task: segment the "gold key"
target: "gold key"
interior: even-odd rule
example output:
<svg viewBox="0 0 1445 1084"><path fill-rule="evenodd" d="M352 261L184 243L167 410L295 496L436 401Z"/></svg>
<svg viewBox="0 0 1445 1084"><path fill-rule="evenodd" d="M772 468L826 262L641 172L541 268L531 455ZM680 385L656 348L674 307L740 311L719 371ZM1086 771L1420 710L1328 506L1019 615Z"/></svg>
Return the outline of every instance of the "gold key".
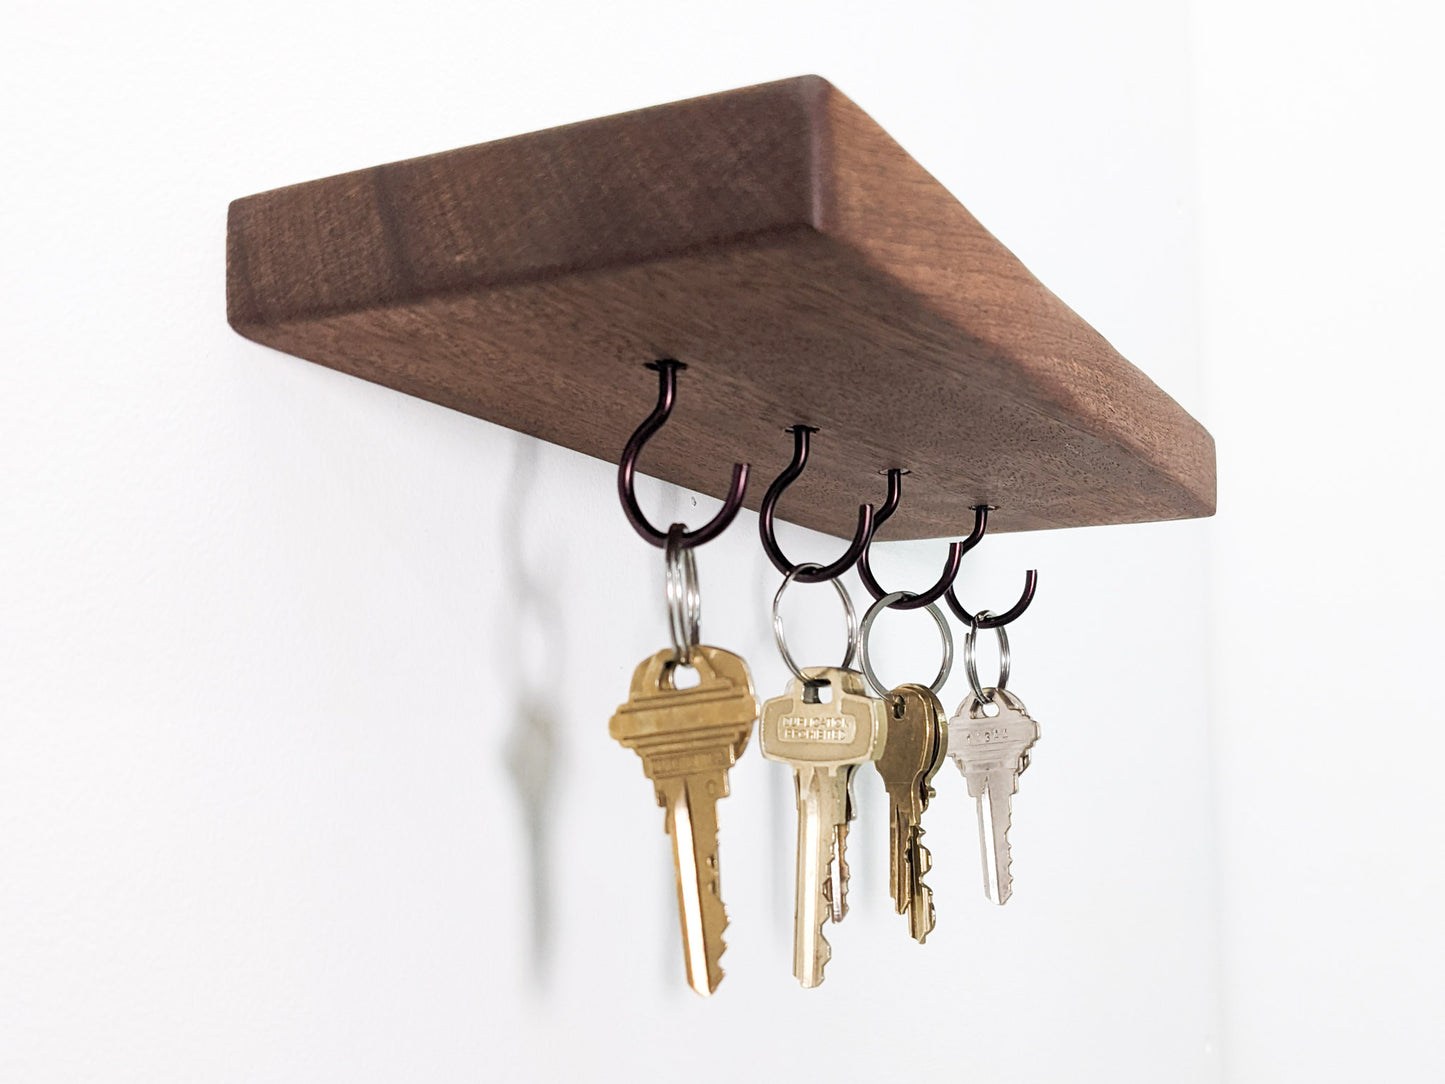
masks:
<svg viewBox="0 0 1445 1084"><path fill-rule="evenodd" d="M723 976L719 961L725 947L722 936L728 920L720 895L717 843L716 801L729 793L727 773L745 748L760 709L746 664L739 656L715 647L694 646L688 660L701 677L698 685L680 690L673 683L678 653L666 648L640 664L634 673L627 703L620 705L610 722L610 735L639 754L646 776L654 782L658 804L666 809L666 828L673 842L685 963L690 986L703 997L712 994Z"/></svg>
<svg viewBox="0 0 1445 1084"><path fill-rule="evenodd" d="M820 985L831 951L822 931L823 921L840 919L846 908L846 866L842 859L851 805L848 786L858 764L876 760L883 750L888 730L887 706L866 694L861 673L841 668L821 667L803 669L784 695L764 702L759 742L764 756L790 765L794 769L798 822L794 950L794 973L804 988Z"/></svg>
<svg viewBox="0 0 1445 1084"><path fill-rule="evenodd" d="M921 944L936 925L931 891L922 880L931 867L931 856L921 842L921 816L935 792L930 782L946 759L947 719L944 708L930 688L915 684L906 684L892 690L884 699L890 708L886 746L875 764L888 792L890 808L890 889L897 913L909 915L911 935Z"/></svg>

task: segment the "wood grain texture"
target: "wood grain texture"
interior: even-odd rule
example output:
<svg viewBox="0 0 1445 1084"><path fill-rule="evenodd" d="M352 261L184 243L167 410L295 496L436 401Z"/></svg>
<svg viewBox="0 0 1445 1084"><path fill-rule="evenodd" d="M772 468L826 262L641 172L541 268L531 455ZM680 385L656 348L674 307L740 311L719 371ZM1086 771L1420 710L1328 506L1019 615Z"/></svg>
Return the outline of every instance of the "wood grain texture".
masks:
<svg viewBox="0 0 1445 1084"><path fill-rule="evenodd" d="M808 76L619 115L302 184L237 200L229 208L228 317L237 332L272 347L611 461L655 402L656 378L643 363L668 356L687 362L673 418L642 455L641 471L720 497L735 459L754 464L747 504L756 509L768 482L790 459L789 424L819 426L808 471L779 504L779 517L841 536L851 535L859 501L883 499L882 469L910 468L904 502L883 532L885 538L962 536L980 501L998 506L989 527L1003 531L1184 518L1213 514L1214 444L1206 431L1047 289L869 117L823 79Z"/></svg>

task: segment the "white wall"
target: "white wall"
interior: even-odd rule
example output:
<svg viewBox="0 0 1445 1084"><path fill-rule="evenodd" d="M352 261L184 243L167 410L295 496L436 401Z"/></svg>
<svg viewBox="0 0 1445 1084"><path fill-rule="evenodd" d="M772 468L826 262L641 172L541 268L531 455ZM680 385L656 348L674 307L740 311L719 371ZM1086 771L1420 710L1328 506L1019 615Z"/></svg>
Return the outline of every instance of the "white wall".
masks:
<svg viewBox="0 0 1445 1084"><path fill-rule="evenodd" d="M0 422L0 1080L643 1079L680 1064L698 1081L825 1066L837 1081L932 1075L984 1081L1213 1081L1221 1070L1211 747L1232 797L1244 782L1228 756L1238 728L1207 740L1208 669L1244 670L1227 645L1261 633L1227 622L1212 653L1206 633L1204 524L1174 524L994 538L969 559L968 598L1009 600L1025 567L1042 568L1039 602L1015 630L1016 685L1045 732L1016 803L1016 898L1002 911L981 898L971 817L957 774L945 775L930 823L939 931L919 949L885 903L883 796L866 778L853 848L855 913L837 932L826 986L802 993L789 975L791 802L787 775L749 751L721 813L730 948L720 995L703 1004L682 985L663 823L634 757L607 739L606 721L637 659L663 645L658 554L633 537L614 502L611 467L254 346L224 324L222 239L228 200L277 185L595 115L803 72L823 73L870 111L1048 283L1205 422L1242 417L1221 347L1207 410L1198 364L1196 158L1187 13L1182 2L1107 5L558 3L17 8L0 48L0 271L5 383ZM1389 593L1347 589L1359 556L1332 543L1345 487L1293 492L1267 464L1247 474L1248 420L1220 431L1226 476L1220 562L1244 561L1260 506L1242 487L1270 485L1317 549L1294 584L1349 609L1389 605ZM708 640L745 652L765 693L783 683L764 612L775 583L747 515L701 556ZM889 581L932 578L942 544L895 545L878 562ZM1211 200L1230 196L1218 153L1224 94L1201 105ZM645 494L658 519L706 517L714 504L653 483ZM923 619L889 626L892 667L932 651ZM1239 886L1227 886L1228 918L1246 954L1269 928L1241 919ZM1217 580L1253 603L1260 586L1221 563ZM1354 795L1343 784L1319 804L1335 828ZM1398 667L1426 661L1421 639L1402 633ZM797 552L830 552L827 540L790 530ZM1265 1043L1230 1011L1244 1051ZM1374 758L1362 773L1378 797L1384 768ZM1205 265L1218 286L1219 230ZM812 653L835 650L825 624Z"/></svg>
<svg viewBox="0 0 1445 1084"><path fill-rule="evenodd" d="M1218 785L1229 1078L1244 1081L1445 1080L1445 805L1438 780L1445 755L1439 675L1442 631L1439 407L1445 390L1437 325L1445 286L1440 43L1445 20L1427 5L1200 3L1195 24L1201 180L1203 343L1209 420L1219 446L1220 515L1209 525L1212 594L1210 675Z"/></svg>

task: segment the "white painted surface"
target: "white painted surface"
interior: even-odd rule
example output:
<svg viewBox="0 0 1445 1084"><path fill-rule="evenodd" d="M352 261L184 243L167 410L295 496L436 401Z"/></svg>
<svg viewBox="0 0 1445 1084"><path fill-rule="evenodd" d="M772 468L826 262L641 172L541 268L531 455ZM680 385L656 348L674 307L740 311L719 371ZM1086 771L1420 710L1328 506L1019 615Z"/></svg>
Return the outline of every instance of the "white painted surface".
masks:
<svg viewBox="0 0 1445 1084"><path fill-rule="evenodd" d="M1198 4L1195 41L1200 127L1204 355L1209 419L1219 446L1220 515L1210 524L1213 721L1217 756L1229 1078L1248 1081L1445 1080L1445 809L1438 772L1445 755L1439 675L1442 636L1440 404L1445 387L1437 322L1445 279L1441 129L1445 92L1438 47L1445 24L1435 6L1395 4L1266 5Z"/></svg>
<svg viewBox="0 0 1445 1084"><path fill-rule="evenodd" d="M1439 290L1438 219L1411 218L1431 174L1390 171L1398 199L1378 195L1373 172L1317 170L1330 145L1276 140L1263 120L1283 87L1307 127L1334 69L1281 49L1267 84L1233 76L1253 14L1212 11L1191 30L1183 5L554 4L252 5L234 9L17 7L0 47L0 296L5 334L0 465L0 1080L645 1079L684 1063L700 1081L812 1068L826 1043L832 1079L1207 1081L1221 1077L1219 994L1227 996L1232 1079L1319 1079L1372 1053L1418 1080L1438 985L1439 801L1424 788L1427 757L1353 760L1340 653L1364 643L1364 666L1429 719L1436 610L1397 602L1412 557L1427 593L1439 594L1413 487L1386 468L1425 462L1429 429L1372 430L1386 445L1337 445L1348 408L1423 420L1429 399L1298 380L1297 371L1369 354L1423 394L1426 314ZM968 598L1009 600L1025 567L1042 568L1040 600L1015 632L1017 686L1045 733L1016 803L1016 898L1002 911L981 899L970 810L951 766L929 820L939 931L918 949L886 904L881 789L865 776L852 849L855 901L821 991L801 993L789 975L791 798L787 776L749 750L721 812L729 978L709 1004L682 986L665 835L636 761L605 734L634 662L661 645L659 556L632 536L614 502L611 467L260 348L229 331L223 312L223 214L230 198L310 177L809 70L826 75L869 110L1068 302L1216 431L1223 455L1220 521L994 538L969 559ZM746 654L766 694L783 684L765 619L774 581L748 515L701 555L708 639ZM1275 649L1271 731L1304 757L1267 781L1242 756L1259 729L1251 643ZM1354 277L1332 278L1308 216L1342 196L1371 201L1352 233ZM1379 527L1340 547L1342 472L1385 505ZM891 546L878 565L888 581L932 578L942 544ZM1395 265L1367 266L1376 221L1395 231L1416 312L1399 316ZM649 483L644 496L659 520L706 517L715 503ZM892 625L891 672L933 651L923 619ZM913 1064L899 1064L921 992L939 1022ZM1358 816L1361 775L1370 816L1397 826L1377 864ZM1273 323L1249 288L1283 283L1293 321ZM1392 616L1393 657L1362 622L1327 621L1362 609ZM822 623L812 654L836 651L829 598L810 594ZM1274 205L1255 204L1244 173L1262 154ZM1218 765L1223 837L1216 879L1210 763ZM1199 367L1198 275L1203 273L1208 369ZM1392 121L1404 133L1426 122L1423 97ZM798 552L832 552L815 534L787 532ZM1396 886L1387 925L1370 886ZM1213 539L1214 599L1207 602L1205 539ZM1220 980L1216 891L1228 936ZM1414 76L1378 63L1386 89ZM1276 398L1298 408L1281 433Z"/></svg>

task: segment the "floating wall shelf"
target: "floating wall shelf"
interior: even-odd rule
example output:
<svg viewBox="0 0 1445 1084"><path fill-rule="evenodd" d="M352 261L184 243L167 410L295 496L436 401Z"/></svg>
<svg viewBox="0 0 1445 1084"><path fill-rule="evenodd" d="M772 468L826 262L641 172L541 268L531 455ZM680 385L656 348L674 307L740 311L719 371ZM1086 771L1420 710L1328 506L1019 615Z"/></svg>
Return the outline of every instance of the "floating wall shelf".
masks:
<svg viewBox="0 0 1445 1084"><path fill-rule="evenodd" d="M643 364L666 357L687 362L674 415L641 457L641 471L720 497L734 461L751 462L760 482L788 463L792 442L782 429L799 422L819 427L808 470L780 507L780 516L840 536L852 535L859 501L882 501L886 467L910 469L907 497L884 531L885 538L963 536L978 502L997 505L989 526L999 532L1212 515L1215 487L1213 441L1202 427L1044 286L867 115L823 79L802 77L586 122L305 183L237 200L229 208L227 293L230 324L241 334L271 347L613 462L655 399L657 379ZM766 486L753 482L746 503L756 509Z"/></svg>

